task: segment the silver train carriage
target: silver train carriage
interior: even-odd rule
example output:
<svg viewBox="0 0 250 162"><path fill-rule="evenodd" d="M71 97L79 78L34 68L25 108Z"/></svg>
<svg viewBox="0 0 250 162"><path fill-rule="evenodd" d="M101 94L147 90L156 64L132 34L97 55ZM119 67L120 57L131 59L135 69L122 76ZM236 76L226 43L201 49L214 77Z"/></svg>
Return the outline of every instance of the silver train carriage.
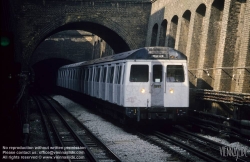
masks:
<svg viewBox="0 0 250 162"><path fill-rule="evenodd" d="M95 103L109 104L104 107L109 109L113 116L118 116L118 118L131 118L139 121L145 119L150 119L152 120L159 119L176 121L176 119L184 117L189 106L189 83L187 67L187 57L180 52L172 48L166 47L146 47L89 61L72 64L63 66L58 70L57 85L64 88L79 92L92 98Z"/></svg>

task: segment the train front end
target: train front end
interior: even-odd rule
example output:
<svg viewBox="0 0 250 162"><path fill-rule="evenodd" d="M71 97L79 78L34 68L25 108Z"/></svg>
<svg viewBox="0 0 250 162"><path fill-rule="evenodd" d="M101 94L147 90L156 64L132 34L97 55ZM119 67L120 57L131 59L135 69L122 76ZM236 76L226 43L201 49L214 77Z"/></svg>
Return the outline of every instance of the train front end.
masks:
<svg viewBox="0 0 250 162"><path fill-rule="evenodd" d="M124 106L127 107L126 113L130 118L134 118L138 121L146 119L149 120L165 120L178 121L185 118L189 104L189 85L187 65L187 60L186 56L179 52L171 48L162 47L149 47L143 52L147 52L147 58L135 60L128 61L126 67L124 97Z"/></svg>

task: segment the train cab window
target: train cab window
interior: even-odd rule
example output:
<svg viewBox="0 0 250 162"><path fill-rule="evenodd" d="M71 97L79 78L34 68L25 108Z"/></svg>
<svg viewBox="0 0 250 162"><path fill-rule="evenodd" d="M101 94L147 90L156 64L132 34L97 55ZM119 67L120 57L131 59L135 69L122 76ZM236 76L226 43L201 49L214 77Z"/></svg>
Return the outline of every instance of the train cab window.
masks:
<svg viewBox="0 0 250 162"><path fill-rule="evenodd" d="M153 82L162 82L162 72L163 68L162 65L153 65Z"/></svg>
<svg viewBox="0 0 250 162"><path fill-rule="evenodd" d="M185 78L184 80L184 70L182 65L167 65L167 79L166 77L167 82L184 82Z"/></svg>
<svg viewBox="0 0 250 162"><path fill-rule="evenodd" d="M148 82L149 78L149 66L147 65L131 65L130 78L130 82Z"/></svg>

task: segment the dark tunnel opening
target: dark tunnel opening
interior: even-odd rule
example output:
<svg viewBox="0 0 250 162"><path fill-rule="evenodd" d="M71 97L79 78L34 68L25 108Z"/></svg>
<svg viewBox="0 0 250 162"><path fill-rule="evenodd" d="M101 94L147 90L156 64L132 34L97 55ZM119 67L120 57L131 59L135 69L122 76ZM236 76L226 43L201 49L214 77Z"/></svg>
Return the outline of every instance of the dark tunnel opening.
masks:
<svg viewBox="0 0 250 162"><path fill-rule="evenodd" d="M58 69L62 66L64 65L73 63L73 62L69 60L56 58L51 58L53 59L49 59L41 61L33 65L32 67L34 71L34 81L33 85L34 87L34 91L32 92L49 93L54 92L56 84L57 74Z"/></svg>

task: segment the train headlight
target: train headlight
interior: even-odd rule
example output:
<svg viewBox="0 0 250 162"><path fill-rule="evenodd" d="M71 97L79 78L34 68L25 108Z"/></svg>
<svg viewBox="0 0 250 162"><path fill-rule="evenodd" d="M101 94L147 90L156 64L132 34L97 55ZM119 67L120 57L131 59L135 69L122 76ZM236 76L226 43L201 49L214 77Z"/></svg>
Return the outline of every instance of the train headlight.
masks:
<svg viewBox="0 0 250 162"><path fill-rule="evenodd" d="M171 89L168 91L172 94L175 92L173 91L175 90Z"/></svg>
<svg viewBox="0 0 250 162"><path fill-rule="evenodd" d="M143 87L140 92L143 93L145 93L145 89Z"/></svg>

